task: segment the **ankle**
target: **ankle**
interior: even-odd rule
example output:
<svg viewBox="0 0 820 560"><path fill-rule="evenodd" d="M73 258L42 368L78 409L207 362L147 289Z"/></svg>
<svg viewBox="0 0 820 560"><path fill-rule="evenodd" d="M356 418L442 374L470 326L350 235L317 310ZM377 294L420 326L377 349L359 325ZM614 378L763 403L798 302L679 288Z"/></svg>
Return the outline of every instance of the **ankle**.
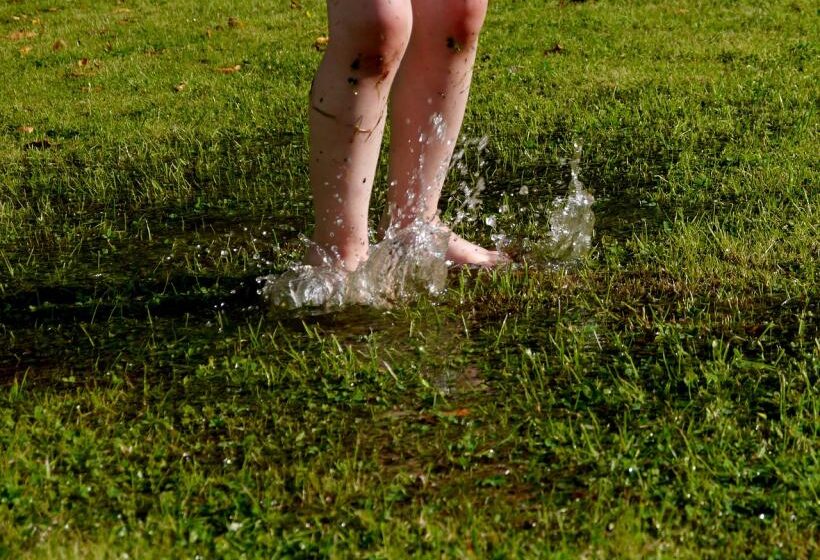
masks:
<svg viewBox="0 0 820 560"><path fill-rule="evenodd" d="M341 268L349 272L355 271L368 257L368 244L350 246L346 245L332 245L318 242L314 239L309 243L304 260L305 264L313 266L331 266Z"/></svg>

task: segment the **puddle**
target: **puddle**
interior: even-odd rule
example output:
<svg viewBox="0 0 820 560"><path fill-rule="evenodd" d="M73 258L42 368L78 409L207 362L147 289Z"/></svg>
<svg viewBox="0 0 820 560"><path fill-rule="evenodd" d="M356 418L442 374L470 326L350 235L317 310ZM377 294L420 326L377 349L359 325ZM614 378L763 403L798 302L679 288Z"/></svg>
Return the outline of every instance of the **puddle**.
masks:
<svg viewBox="0 0 820 560"><path fill-rule="evenodd" d="M122 364L150 364L155 371L187 371L221 349L222 340L248 324L280 325L296 336L303 336L305 325L316 325L356 346L375 331L386 343L412 353L418 345L406 340L411 320L385 310L398 303L444 291L451 276L445 256L446 236L430 224L416 224L404 230L388 229L383 241L374 244L370 259L355 275L341 275L329 255L327 267L314 268L288 264L300 259L305 247L298 237L305 228L305 217L267 211L256 214L223 208L187 209L152 209L128 214L114 212L65 215L65 223L39 233L28 242L0 248L0 348L0 384L7 384L30 369L30 379L70 378L66 371L84 372L86 377L119 367L129 375L141 375L142 369ZM485 137L463 141L449 170L454 179L445 188L445 220L488 246L493 244L531 266L566 267L588 252L593 242L593 228L615 223L633 209L616 197L594 201L591 193L597 186L584 186L584 161L578 148L571 159L550 161L549 184L510 185L511 178L492 174L492 180L485 179L492 142ZM428 381L444 395L466 390L472 382L463 380L469 364L448 364L445 360L426 373ZM432 340L455 340L452 354L458 354L461 337L442 334ZM521 223L535 225L521 237Z"/></svg>

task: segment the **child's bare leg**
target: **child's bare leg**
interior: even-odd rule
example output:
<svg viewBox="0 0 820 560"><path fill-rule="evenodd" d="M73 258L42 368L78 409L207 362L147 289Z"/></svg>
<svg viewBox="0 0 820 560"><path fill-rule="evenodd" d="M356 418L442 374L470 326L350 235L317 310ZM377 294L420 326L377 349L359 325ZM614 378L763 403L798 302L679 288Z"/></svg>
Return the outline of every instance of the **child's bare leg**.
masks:
<svg viewBox="0 0 820 560"><path fill-rule="evenodd" d="M413 31L394 87L391 108L390 186L387 199L391 223L400 227L407 226L418 218L431 222L438 220L437 204L461 126L468 97L479 34L487 8L487 0L412 0L413 14ZM451 232L447 258L458 264L493 265L504 259L503 254L485 249ZM439 136L432 118L436 114L444 118L444 135Z"/></svg>
<svg viewBox="0 0 820 560"><path fill-rule="evenodd" d="M412 14L409 0L328 0L330 42L314 81L310 96L310 181L312 186L316 225L312 240L325 252L338 252L344 267L353 271L368 255L368 206L382 138L389 91L410 36ZM310 249L306 258L307 263L316 265L322 262L320 250Z"/></svg>

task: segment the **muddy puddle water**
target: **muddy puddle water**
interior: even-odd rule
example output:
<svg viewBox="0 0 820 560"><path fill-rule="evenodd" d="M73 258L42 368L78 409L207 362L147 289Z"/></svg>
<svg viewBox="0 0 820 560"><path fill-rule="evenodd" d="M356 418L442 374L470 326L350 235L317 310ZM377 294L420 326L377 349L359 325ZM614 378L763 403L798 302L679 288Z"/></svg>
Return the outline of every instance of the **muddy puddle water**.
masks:
<svg viewBox="0 0 820 560"><path fill-rule="evenodd" d="M368 261L354 274L343 274L331 253L321 268L297 264L306 246L298 240L306 225L306 216L265 211L257 214L209 209L199 212L158 209L150 214L129 216L127 228L122 217L78 217L89 223L68 223L63 230L79 232L74 237L3 249L7 259L16 267L14 277L0 270L0 381L5 384L31 369L29 380L54 378L49 371L95 372L121 366L125 371L142 372L144 363L163 364L156 372L189 371L222 349L220 340L251 324L270 322L297 336L304 335L303 321L328 321L327 328L335 333L354 331L357 321L362 323L361 336L376 330L401 341L408 329L406 320L383 316L386 308L446 289L451 266L446 259L447 231L430 224L416 223L404 229L388 227L381 240L374 236ZM531 182L529 188L509 183L503 178L485 181L488 139L463 140L448 170L457 188L450 189L444 221L473 239L477 236L515 257L512 266L567 267L590 250L595 219L592 194L582 181L583 158L579 147L570 160L549 162L551 172L561 168L562 184ZM102 222L109 221L115 233L98 234ZM539 223L522 234L522 222ZM531 213L534 199L539 202L539 215Z"/></svg>

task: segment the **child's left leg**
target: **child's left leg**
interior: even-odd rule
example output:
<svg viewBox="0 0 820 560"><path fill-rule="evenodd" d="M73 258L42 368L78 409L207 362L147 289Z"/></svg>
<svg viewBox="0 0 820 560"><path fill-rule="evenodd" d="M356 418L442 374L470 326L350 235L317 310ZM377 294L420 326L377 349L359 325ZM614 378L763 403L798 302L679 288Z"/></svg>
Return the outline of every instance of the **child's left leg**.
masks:
<svg viewBox="0 0 820 560"><path fill-rule="evenodd" d="M487 0L412 0L414 28L392 91L391 111L390 182L388 193L389 218L394 227L406 227L416 219L436 223L438 219L438 201L461 126L468 97L479 34L487 8ZM451 232L447 259L459 264L493 265L505 260L504 254L480 247ZM440 123L434 122L433 115L442 117L444 129L441 135Z"/></svg>

